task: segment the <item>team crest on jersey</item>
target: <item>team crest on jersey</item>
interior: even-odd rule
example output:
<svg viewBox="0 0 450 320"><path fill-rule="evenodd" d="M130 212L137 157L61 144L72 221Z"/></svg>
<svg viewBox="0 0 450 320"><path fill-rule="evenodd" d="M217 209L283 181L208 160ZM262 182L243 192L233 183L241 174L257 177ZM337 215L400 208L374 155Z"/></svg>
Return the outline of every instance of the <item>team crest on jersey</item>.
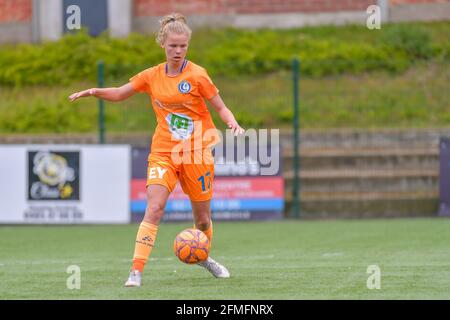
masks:
<svg viewBox="0 0 450 320"><path fill-rule="evenodd" d="M178 84L178 88L179 92L184 94L189 93L191 89L191 85L188 81L184 80Z"/></svg>

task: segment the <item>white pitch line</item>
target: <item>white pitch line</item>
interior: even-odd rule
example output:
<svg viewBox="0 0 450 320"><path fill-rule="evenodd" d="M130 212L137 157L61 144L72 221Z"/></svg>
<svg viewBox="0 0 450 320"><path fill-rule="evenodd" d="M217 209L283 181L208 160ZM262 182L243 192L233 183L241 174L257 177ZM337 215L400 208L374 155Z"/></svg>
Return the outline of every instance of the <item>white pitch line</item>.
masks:
<svg viewBox="0 0 450 320"><path fill-rule="evenodd" d="M342 256L345 254L341 252L332 252L330 253L324 253L320 256L325 257L333 257Z"/></svg>
<svg viewBox="0 0 450 320"><path fill-rule="evenodd" d="M75 258L74 260L28 260L23 260L4 263L0 263L0 266L11 265L34 265L57 264L66 264L68 265L73 264L102 262L106 262L104 259L80 259L77 262ZM274 259L275 255L252 255L248 256L215 256L213 257L222 260L230 261L237 260L249 260L247 261L256 260L261 260ZM166 257L160 258L150 257L148 261L173 261L177 259L174 257ZM133 259L117 259L122 263L131 263ZM111 259L106 260L111 262Z"/></svg>

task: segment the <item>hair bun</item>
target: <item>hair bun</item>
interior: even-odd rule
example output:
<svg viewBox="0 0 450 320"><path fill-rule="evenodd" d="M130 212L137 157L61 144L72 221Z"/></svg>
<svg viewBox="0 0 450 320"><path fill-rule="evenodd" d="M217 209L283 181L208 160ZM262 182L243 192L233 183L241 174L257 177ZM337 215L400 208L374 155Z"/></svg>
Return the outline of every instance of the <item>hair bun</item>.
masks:
<svg viewBox="0 0 450 320"><path fill-rule="evenodd" d="M173 13L163 17L160 21L161 27L163 27L169 23L178 21L183 23L186 24L186 18L181 14L177 13Z"/></svg>
<svg viewBox="0 0 450 320"><path fill-rule="evenodd" d="M185 33L189 36L189 40L191 35L191 31L187 24L186 18L182 14L176 13L172 13L162 17L159 21L161 26L156 38L156 42L161 45L164 41L168 32L170 31L180 33Z"/></svg>

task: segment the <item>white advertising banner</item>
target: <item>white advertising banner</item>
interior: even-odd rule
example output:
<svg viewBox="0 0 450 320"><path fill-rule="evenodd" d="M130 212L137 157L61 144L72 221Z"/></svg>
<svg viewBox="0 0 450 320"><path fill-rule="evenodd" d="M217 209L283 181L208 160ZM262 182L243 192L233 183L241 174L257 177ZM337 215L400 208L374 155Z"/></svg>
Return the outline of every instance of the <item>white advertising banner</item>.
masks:
<svg viewBox="0 0 450 320"><path fill-rule="evenodd" d="M130 218L129 202L130 198L131 156L130 146L126 145L0 145L0 223L47 224L63 224L130 223Z"/></svg>

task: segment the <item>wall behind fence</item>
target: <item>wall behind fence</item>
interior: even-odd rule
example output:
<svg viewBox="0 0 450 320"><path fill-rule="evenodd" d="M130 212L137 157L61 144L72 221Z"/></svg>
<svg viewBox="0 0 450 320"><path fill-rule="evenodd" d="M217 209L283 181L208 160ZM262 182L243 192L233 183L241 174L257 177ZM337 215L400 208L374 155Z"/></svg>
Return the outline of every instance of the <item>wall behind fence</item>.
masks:
<svg viewBox="0 0 450 320"><path fill-rule="evenodd" d="M0 0L0 43L17 42L32 42L32 21L33 9L32 0Z"/></svg>
<svg viewBox="0 0 450 320"><path fill-rule="evenodd" d="M382 17L383 21L395 22L402 21L417 21L448 20L450 16L450 0L359 0L337 1L297 0L293 1L249 0L232 0L210 1L190 0L178 1L136 0L107 0L108 27L114 36L125 36L132 31L144 33L151 33L157 31L159 25L158 21L162 15L172 12L179 12L188 16L190 25L194 28L201 27L222 27L226 26L252 28L290 28L311 25L331 24L335 25L351 23L365 24L368 15L365 10L371 5L379 5L386 16ZM40 41L46 39L56 40L63 34L64 16L63 0L0 0L0 43Z"/></svg>

